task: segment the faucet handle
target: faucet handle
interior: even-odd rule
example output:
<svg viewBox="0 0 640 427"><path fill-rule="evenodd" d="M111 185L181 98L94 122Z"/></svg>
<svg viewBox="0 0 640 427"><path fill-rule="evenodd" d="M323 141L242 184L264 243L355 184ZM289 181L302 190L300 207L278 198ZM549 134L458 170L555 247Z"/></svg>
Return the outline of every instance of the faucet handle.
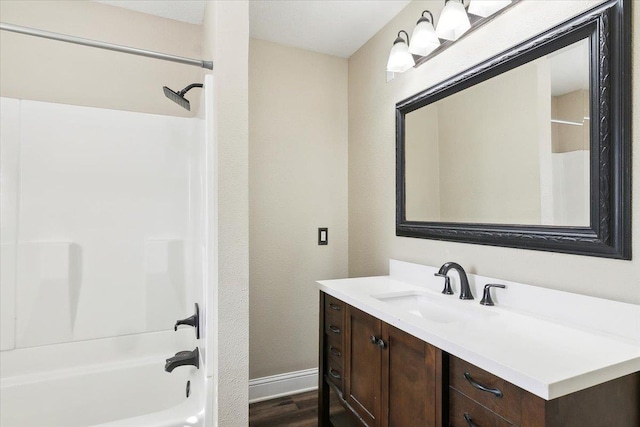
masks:
<svg viewBox="0 0 640 427"><path fill-rule="evenodd" d="M438 273L434 273L434 276L441 277L445 279L444 289L443 289L442 293L447 295L451 295L453 294L453 290L452 290L450 281L450 277L445 274Z"/></svg>
<svg viewBox="0 0 640 427"><path fill-rule="evenodd" d="M503 289L507 287L506 286L501 284L486 284L484 287L484 291L483 296L480 302L481 305L492 306L494 305L494 302L493 302L491 297L490 290L492 287L501 288Z"/></svg>
<svg viewBox="0 0 640 427"><path fill-rule="evenodd" d="M177 320L174 326L174 331L178 331L178 326L183 325L194 327L196 334L196 338L199 339L200 337L200 331L199 318L200 316L198 303L195 303L195 313L191 316L181 320Z"/></svg>

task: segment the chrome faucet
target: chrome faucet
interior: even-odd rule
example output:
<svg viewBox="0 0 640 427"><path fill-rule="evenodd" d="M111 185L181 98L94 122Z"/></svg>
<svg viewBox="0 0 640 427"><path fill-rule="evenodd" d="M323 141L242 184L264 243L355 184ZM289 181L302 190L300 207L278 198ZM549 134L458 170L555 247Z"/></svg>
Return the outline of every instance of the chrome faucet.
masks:
<svg viewBox="0 0 640 427"><path fill-rule="evenodd" d="M458 264L454 262L447 262L440 267L439 271L434 276L445 277L445 291L442 292L448 294L452 293L449 286L449 292L444 292L447 291L447 285L449 282L447 274L448 274L449 270L453 269L457 271L459 275L461 288L460 293L460 299L467 300L473 300L474 298L471 292L469 285L467 276L465 270Z"/></svg>

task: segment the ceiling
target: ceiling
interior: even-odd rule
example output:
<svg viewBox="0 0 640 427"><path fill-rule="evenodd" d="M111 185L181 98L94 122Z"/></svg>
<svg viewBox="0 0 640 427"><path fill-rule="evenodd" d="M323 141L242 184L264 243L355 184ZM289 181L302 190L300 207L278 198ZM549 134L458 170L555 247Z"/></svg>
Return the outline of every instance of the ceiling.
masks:
<svg viewBox="0 0 640 427"><path fill-rule="evenodd" d="M308 0L304 1L270 0L252 0L249 6L251 37L309 50L347 58L353 54L409 3L409 0L378 0L374 1L356 0Z"/></svg>
<svg viewBox="0 0 640 427"><path fill-rule="evenodd" d="M249 2L250 32L251 37L322 53L348 58L408 4L409 0L252 0ZM202 24L207 0L93 0L101 3L194 24Z"/></svg>

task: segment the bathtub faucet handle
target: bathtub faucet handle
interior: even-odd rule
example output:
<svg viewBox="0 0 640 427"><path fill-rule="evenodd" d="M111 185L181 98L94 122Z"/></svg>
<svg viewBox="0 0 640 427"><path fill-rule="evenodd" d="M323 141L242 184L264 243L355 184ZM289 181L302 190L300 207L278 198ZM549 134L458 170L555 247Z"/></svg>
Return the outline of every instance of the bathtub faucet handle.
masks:
<svg viewBox="0 0 640 427"><path fill-rule="evenodd" d="M195 303L195 313L191 316L184 319L179 320L175 323L174 330L177 331L179 325L187 325L195 328L196 332L196 338L198 339L200 338L199 315L199 307L197 303Z"/></svg>

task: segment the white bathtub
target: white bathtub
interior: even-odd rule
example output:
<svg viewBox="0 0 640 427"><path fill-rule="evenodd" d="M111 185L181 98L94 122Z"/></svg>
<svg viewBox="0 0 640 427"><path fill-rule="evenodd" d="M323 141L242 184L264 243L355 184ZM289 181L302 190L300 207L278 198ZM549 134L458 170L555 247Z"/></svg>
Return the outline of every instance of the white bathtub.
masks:
<svg viewBox="0 0 640 427"><path fill-rule="evenodd" d="M164 371L165 359L173 354L165 351L141 357L139 351L130 352L130 357L111 362L78 364L76 359L74 366L50 370L38 370L44 362L37 348L17 352L24 370L31 364L30 372L22 372L15 368L7 375L7 358L2 360L3 377L0 383L0 425L8 427L86 427L91 426L112 427L165 427L202 426L205 400L205 370L192 367L178 367L171 374ZM189 399L185 395L186 384L189 379L191 391ZM75 350L67 348L58 350L60 354ZM87 356L98 349L86 350ZM29 355L33 356L33 364L28 363ZM85 348L93 343L80 343ZM52 351L43 349L42 353Z"/></svg>

